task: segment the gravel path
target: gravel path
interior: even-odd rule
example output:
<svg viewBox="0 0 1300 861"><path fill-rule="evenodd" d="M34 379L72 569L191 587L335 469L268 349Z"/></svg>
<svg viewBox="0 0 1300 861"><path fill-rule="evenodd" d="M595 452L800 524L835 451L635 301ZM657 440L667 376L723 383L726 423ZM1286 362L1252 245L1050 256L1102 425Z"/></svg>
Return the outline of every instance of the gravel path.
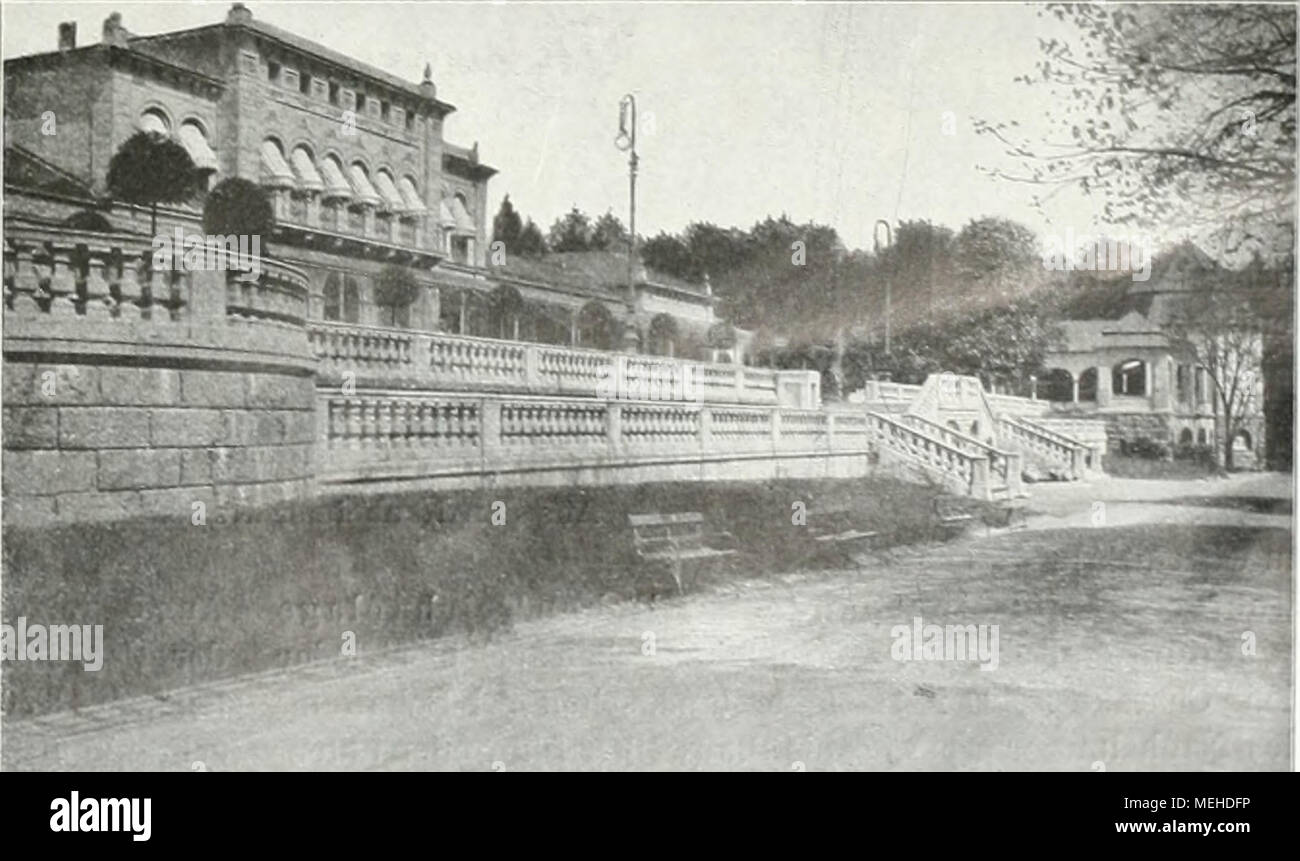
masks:
<svg viewBox="0 0 1300 861"><path fill-rule="evenodd" d="M1289 477L1245 475L1209 482L1101 481L1032 486L1030 530L912 548L865 560L861 571L826 571L721 583L657 607L623 604L530 621L484 645L452 640L318 664L175 692L165 701L150 697L4 725L4 769L120 769L191 770L356 769L366 770L701 769L814 770L869 769L1253 770L1289 767L1291 530ZM984 672L976 660L894 660L894 626L910 627L916 617L940 625L998 625L998 668ZM1255 655L1241 652L1246 633L1252 635Z"/></svg>

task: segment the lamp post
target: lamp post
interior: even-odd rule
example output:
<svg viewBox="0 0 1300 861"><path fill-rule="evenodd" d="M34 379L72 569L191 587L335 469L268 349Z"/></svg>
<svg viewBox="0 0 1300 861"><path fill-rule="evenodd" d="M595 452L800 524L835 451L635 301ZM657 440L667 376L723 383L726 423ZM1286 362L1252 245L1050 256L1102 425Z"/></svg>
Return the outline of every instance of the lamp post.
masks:
<svg viewBox="0 0 1300 861"><path fill-rule="evenodd" d="M891 355L891 336L892 290L891 279L887 273L886 278L885 309L885 355ZM873 226L873 242L874 252L878 256L880 251L879 234L879 227L884 226L886 233L886 247L892 247L892 230L890 225L886 220L880 219Z"/></svg>
<svg viewBox="0 0 1300 861"><path fill-rule="evenodd" d="M636 208L636 179L638 160L636 149L636 105L634 96L629 92L623 96L619 104L619 131L615 139L615 145L620 151L629 151L629 232L627 274L627 292L626 299L628 312L627 325L624 335L625 348L631 345L634 349L637 336L633 320L635 312L635 294L636 224L635 220Z"/></svg>

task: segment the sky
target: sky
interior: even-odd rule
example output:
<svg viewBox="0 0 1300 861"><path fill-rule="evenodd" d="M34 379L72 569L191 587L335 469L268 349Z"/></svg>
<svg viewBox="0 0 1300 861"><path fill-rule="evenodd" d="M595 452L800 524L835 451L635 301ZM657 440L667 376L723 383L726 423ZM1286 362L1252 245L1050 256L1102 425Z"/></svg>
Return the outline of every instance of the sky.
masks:
<svg viewBox="0 0 1300 861"><path fill-rule="evenodd" d="M545 229L574 205L594 216L610 210L628 222L628 157L615 147L619 98L633 92L641 115L638 136L637 230L642 235L679 231L693 220L746 228L768 215L831 224L850 248L870 247L875 220L927 219L956 229L974 217L997 214L1020 221L1038 233L1089 232L1101 203L1069 192L1056 195L1042 214L1031 205L1034 187L991 178L979 167L1014 167L994 140L973 134L971 119L1018 120L1030 132L1052 106L1048 91L1012 81L1034 70L1040 36L1056 34L1057 22L1026 4L612 3L311 3L244 0L254 16L417 83L429 62L440 98L458 107L445 124L446 139L465 146L478 142L482 160L500 170L489 185L491 213L507 192L517 210ZM4 57L54 50L58 22L76 20L80 45L98 40L103 19L116 9L132 33L151 34L223 21L230 2L5 3L2 8Z"/></svg>

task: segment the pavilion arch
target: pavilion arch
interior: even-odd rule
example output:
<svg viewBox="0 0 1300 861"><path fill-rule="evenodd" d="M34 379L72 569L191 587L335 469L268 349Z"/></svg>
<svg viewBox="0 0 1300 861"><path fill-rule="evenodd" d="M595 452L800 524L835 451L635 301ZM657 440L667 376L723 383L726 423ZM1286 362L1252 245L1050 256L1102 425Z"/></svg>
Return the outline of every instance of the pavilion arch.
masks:
<svg viewBox="0 0 1300 861"><path fill-rule="evenodd" d="M1142 396L1148 394L1148 385L1145 361L1139 358L1127 358L1113 365L1111 369L1112 379L1112 393L1117 396Z"/></svg>
<svg viewBox="0 0 1300 861"><path fill-rule="evenodd" d="M680 330L677 320L669 314L661 313L656 315L651 319L648 329L648 353L672 357L677 354L677 344L680 334Z"/></svg>
<svg viewBox="0 0 1300 861"><path fill-rule="evenodd" d="M1179 444L1184 445L1190 445L1193 441L1194 437L1193 432L1190 428L1184 428L1179 435Z"/></svg>
<svg viewBox="0 0 1300 861"><path fill-rule="evenodd" d="M1094 402L1097 400L1098 380L1098 373L1096 367L1089 367L1080 373L1078 379L1079 401L1089 401Z"/></svg>
<svg viewBox="0 0 1300 861"><path fill-rule="evenodd" d="M168 111L160 105L151 105L140 112L136 125L139 130L163 135L168 138L175 127Z"/></svg>
<svg viewBox="0 0 1300 861"><path fill-rule="evenodd" d="M578 312L577 322L578 345L594 349L611 350L615 349L616 325L613 315L603 303L593 300L584 305Z"/></svg>
<svg viewBox="0 0 1300 861"><path fill-rule="evenodd" d="M1072 402L1074 398L1074 375L1068 370L1061 368L1052 368L1047 370L1041 378L1037 395L1041 399L1053 402Z"/></svg>
<svg viewBox="0 0 1300 861"><path fill-rule="evenodd" d="M1253 451L1253 439L1249 431L1243 428L1238 430L1233 437L1233 449L1240 451Z"/></svg>
<svg viewBox="0 0 1300 861"><path fill-rule="evenodd" d="M1200 428L1197 432L1197 443L1203 445L1208 444L1208 436L1206 428Z"/></svg>

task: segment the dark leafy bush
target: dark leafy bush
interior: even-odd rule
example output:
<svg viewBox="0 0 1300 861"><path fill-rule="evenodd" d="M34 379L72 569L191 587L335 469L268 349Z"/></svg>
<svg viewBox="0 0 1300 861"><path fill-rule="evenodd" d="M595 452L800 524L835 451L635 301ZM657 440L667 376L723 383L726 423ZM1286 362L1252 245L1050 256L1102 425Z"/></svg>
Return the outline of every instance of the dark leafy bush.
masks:
<svg viewBox="0 0 1300 861"><path fill-rule="evenodd" d="M1127 443L1125 447L1125 454L1135 457L1156 460L1168 459L1171 454L1169 445L1146 437L1142 437Z"/></svg>

